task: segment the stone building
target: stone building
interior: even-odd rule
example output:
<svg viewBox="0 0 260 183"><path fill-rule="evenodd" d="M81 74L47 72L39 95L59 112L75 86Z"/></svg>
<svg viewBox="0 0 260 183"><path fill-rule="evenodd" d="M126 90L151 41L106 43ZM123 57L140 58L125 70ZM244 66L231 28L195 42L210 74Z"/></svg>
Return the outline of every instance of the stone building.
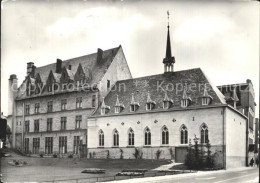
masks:
<svg viewBox="0 0 260 183"><path fill-rule="evenodd" d="M87 136L87 118L95 111L101 100L109 91L112 85L119 80L132 78L121 46L104 51L100 49L95 53L88 55L63 61L58 58L56 63L40 67L36 67L31 61L27 65L27 75L21 85L17 89L17 79L16 75L11 75L9 81L9 111L8 122L12 128L12 146L27 153L34 154L43 154L47 155L56 154L78 154L80 149L80 145L82 145L81 151L86 150Z"/></svg>
<svg viewBox="0 0 260 183"><path fill-rule="evenodd" d="M247 118L244 113L238 110L234 102L229 102L216 86L211 83L200 68L180 71L174 71L175 58L171 54L170 34L168 25L166 56L163 60L164 68L164 73L155 75L132 79L117 81L111 90L105 97L95 113L88 118L87 126L88 130L88 148L89 156L93 158L135 158L134 154L137 150L142 158L153 159L158 158L158 152L160 152L160 158L173 159L177 162L184 162L188 146L192 143L195 136L199 138L199 143L203 145L209 141L212 146L212 151L217 154L216 159L218 165L226 168L242 166L246 166L246 142Z"/></svg>

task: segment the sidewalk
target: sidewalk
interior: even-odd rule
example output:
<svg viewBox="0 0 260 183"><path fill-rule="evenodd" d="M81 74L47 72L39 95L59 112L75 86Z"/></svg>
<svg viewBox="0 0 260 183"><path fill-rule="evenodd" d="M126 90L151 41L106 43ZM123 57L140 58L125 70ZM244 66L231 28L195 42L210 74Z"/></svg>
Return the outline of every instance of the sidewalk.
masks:
<svg viewBox="0 0 260 183"><path fill-rule="evenodd" d="M222 170L208 171L199 171L195 173L186 173L182 174L170 175L154 177L136 178L123 180L111 181L109 182L114 183L138 183L149 182L154 181L152 182L160 181L164 181L174 179L181 179L194 176L195 177L203 175L218 174L220 174L226 172L233 172L247 170L251 169L255 169L255 167L238 167L240 168L235 168L226 170Z"/></svg>

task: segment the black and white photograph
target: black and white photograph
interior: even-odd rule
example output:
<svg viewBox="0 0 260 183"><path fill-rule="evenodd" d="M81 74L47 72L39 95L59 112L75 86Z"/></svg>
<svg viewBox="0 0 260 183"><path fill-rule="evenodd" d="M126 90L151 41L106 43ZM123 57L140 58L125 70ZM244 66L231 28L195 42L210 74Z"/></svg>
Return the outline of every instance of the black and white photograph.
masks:
<svg viewBox="0 0 260 183"><path fill-rule="evenodd" d="M54 183L88 183L103 182L126 183L173 183L259 183L259 95L260 5L258 1L230 0L225 1L191 0L164 0L96 0L45 0L41 1L23 0L2 0L1 5L1 34L0 129L0 183L21 183L25 182Z"/></svg>

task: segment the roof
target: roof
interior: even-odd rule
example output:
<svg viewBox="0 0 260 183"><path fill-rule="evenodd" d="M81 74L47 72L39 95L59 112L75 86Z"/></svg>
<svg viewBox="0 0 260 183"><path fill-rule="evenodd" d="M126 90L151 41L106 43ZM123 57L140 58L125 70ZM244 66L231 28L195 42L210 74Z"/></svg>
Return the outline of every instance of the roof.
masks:
<svg viewBox="0 0 260 183"><path fill-rule="evenodd" d="M207 91L208 95L212 97L211 105L219 105L226 104L224 97L220 91L216 87L211 84L205 75L199 67L194 69L186 70L169 73L161 74L138 78L119 81L117 82L105 98L104 101L106 105L110 106L111 109L104 115L110 115L114 114L114 109L117 98L117 94L120 103L124 105L125 109L121 111L118 115L125 114L129 113L130 105L131 103L135 102L139 104L138 112L146 112L146 103L149 98L153 100L155 104L153 111L156 110L161 110L163 107L163 101L165 98L165 91L167 91L167 98L173 101L171 108L180 108L181 104L181 100L183 99L183 94L191 99L190 104L191 107L202 106L201 98L203 97L205 84L207 85ZM93 117L100 115L100 106L93 115Z"/></svg>
<svg viewBox="0 0 260 183"><path fill-rule="evenodd" d="M95 53L83 56L70 59L62 61L62 68L65 67L69 76L69 78L73 80L79 66L79 64L81 64L83 69L86 73L85 73L87 77L91 77L91 72L92 73L96 76L91 78L90 85L97 83L101 80L108 68L112 62L119 49L121 48L121 44L119 47L117 47L103 51L101 60L98 63L97 58L97 53ZM46 84L50 71L52 71L55 79L58 83L60 82L61 74L55 73L56 71L56 62L51 64L40 67L35 68L35 75L36 77L38 73L44 85L45 84ZM17 99L26 97L26 93L21 91L19 91ZM71 70L69 70L69 65L71 68ZM25 80L22 85L20 87L24 84Z"/></svg>

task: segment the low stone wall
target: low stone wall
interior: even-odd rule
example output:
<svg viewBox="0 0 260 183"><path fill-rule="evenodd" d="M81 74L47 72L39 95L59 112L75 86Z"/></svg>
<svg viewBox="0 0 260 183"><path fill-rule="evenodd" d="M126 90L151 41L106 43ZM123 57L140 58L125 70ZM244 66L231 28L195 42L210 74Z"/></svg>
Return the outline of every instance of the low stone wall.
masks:
<svg viewBox="0 0 260 183"><path fill-rule="evenodd" d="M135 148L139 150L142 155L142 158L145 159L157 159L157 157L156 152L157 154L160 150L160 154L159 159L172 159L173 156L174 158L175 148L176 147L122 147L120 148L94 148L88 149L89 155L88 153L88 158L105 159L109 158L114 159L120 159L122 153L122 158L125 159L135 159L134 152L135 154ZM170 150L171 148L173 153L171 156L171 152Z"/></svg>

